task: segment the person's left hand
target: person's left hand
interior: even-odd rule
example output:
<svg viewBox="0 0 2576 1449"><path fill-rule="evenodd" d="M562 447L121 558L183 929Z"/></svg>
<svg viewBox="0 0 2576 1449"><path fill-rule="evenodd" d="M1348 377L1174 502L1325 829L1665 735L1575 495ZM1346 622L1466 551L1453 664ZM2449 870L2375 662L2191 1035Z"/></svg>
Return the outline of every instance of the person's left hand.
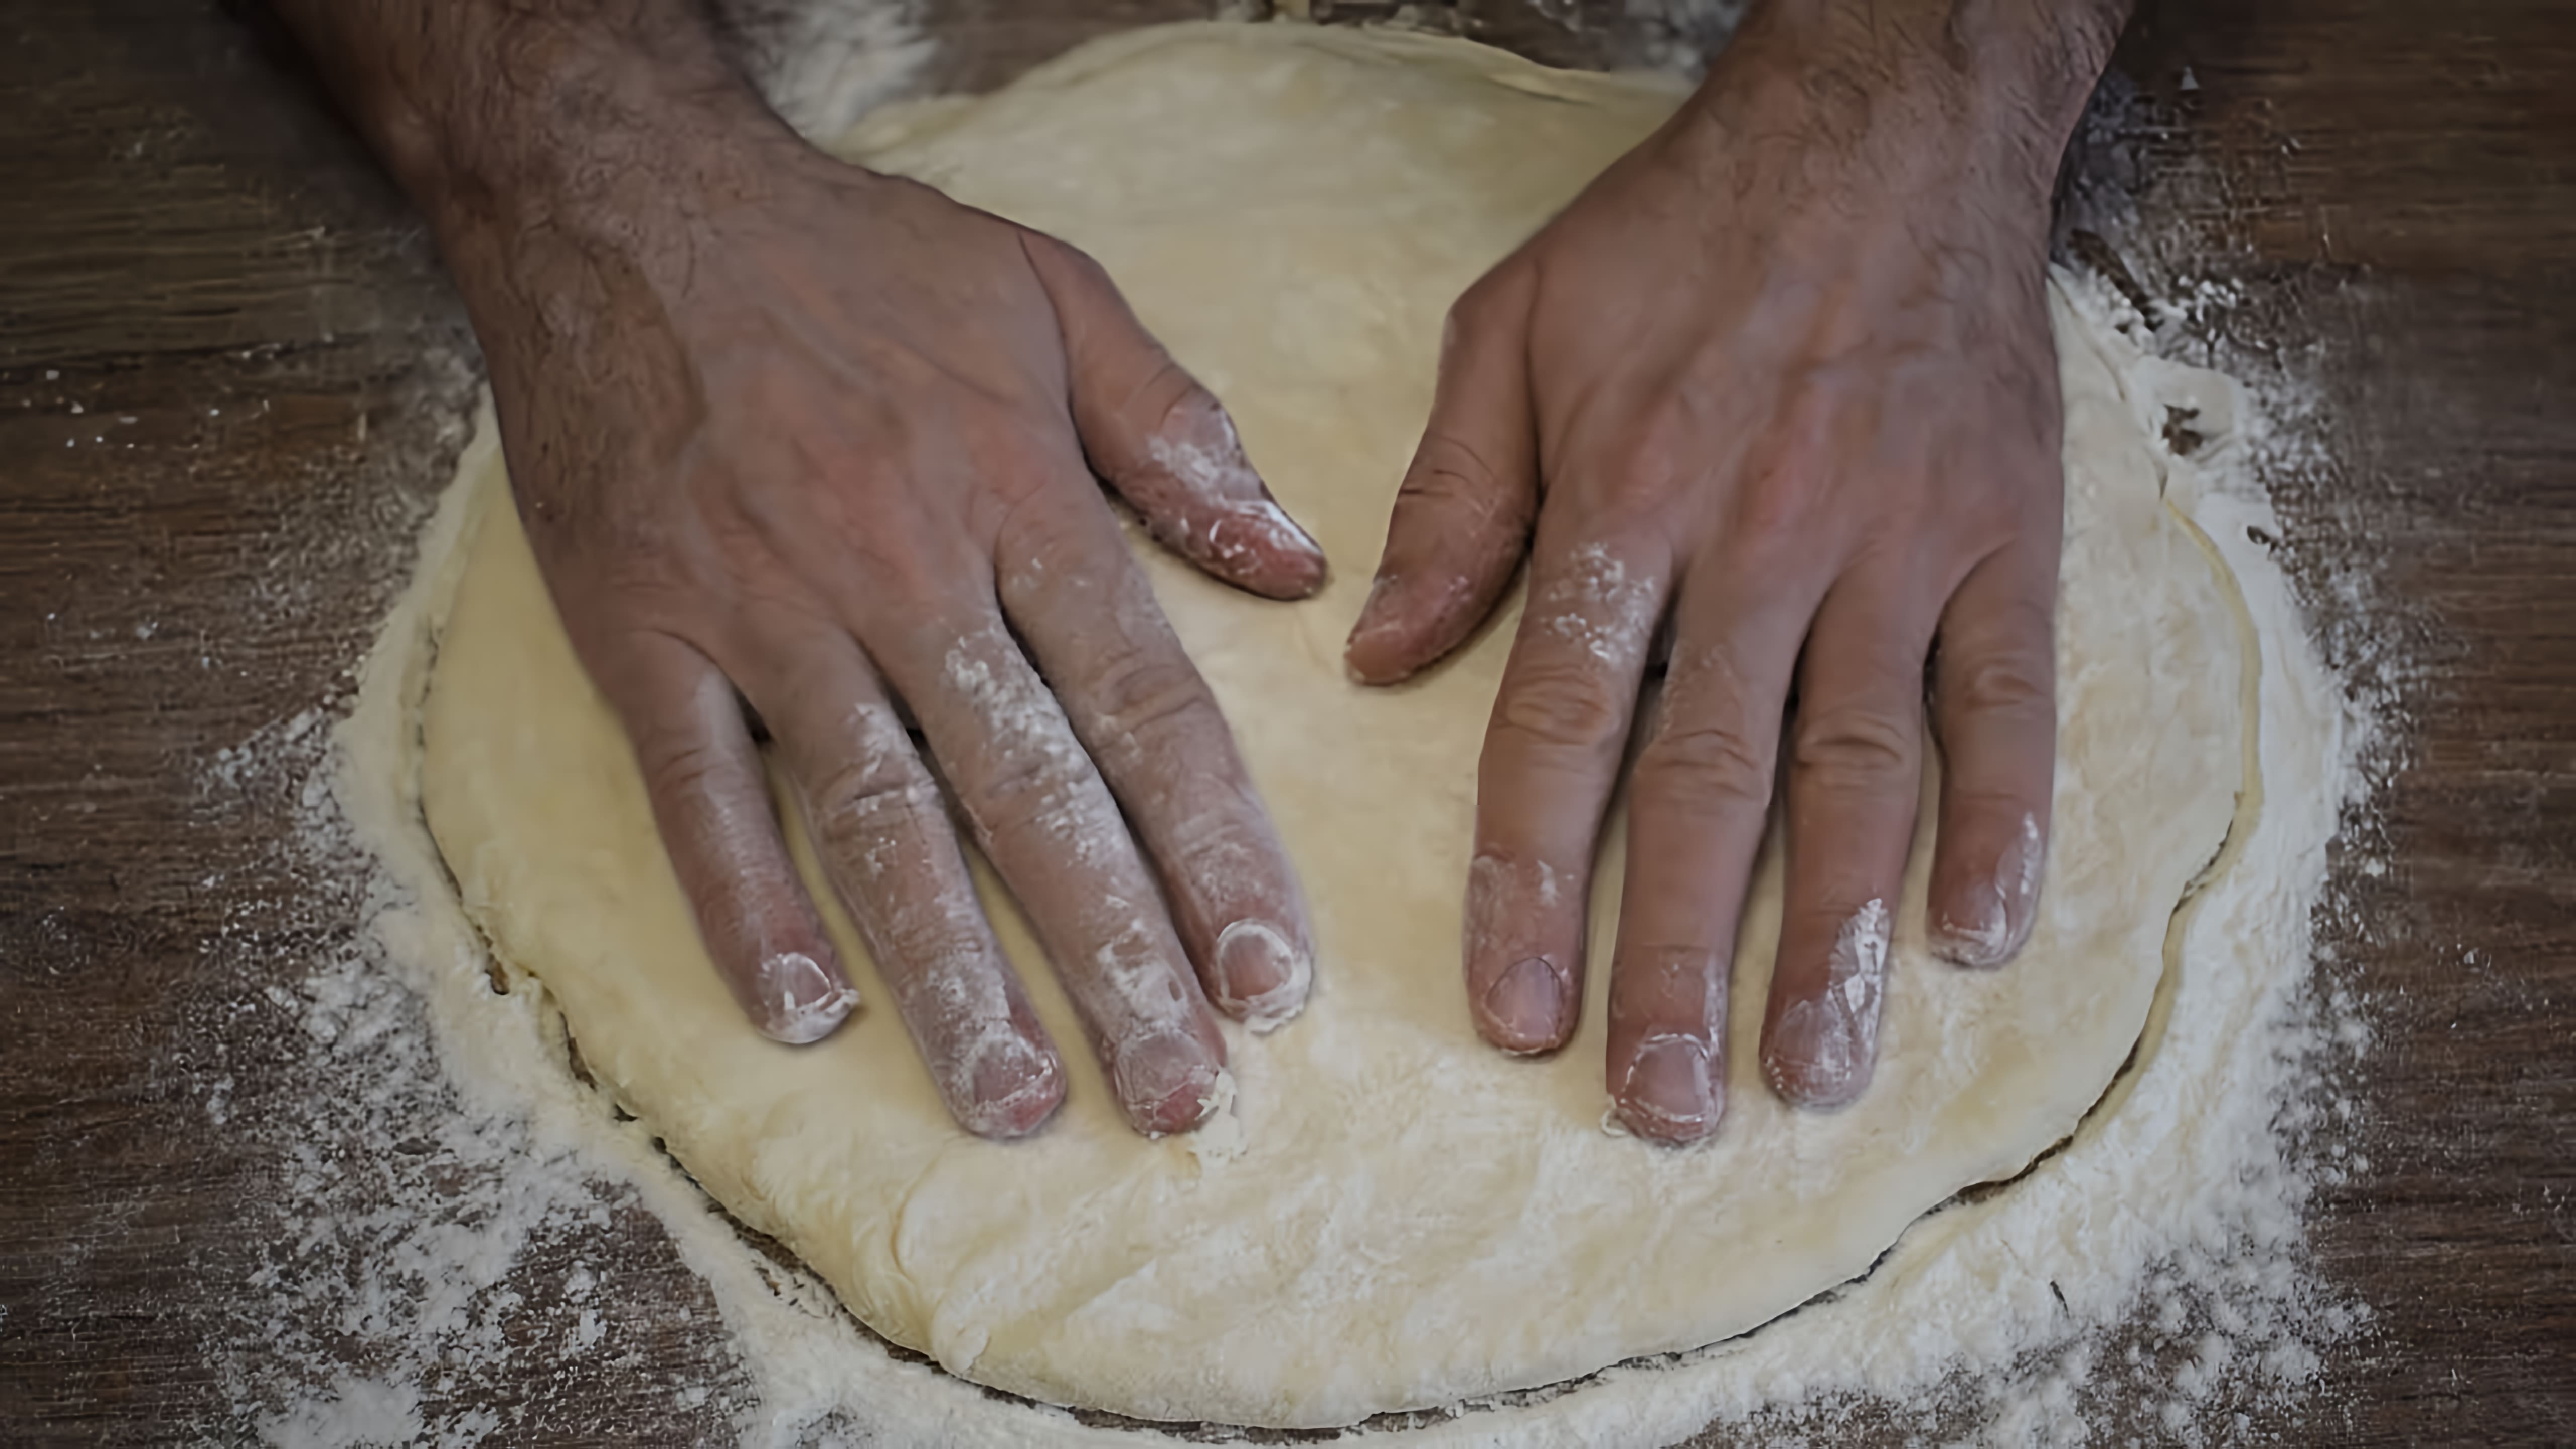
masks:
<svg viewBox="0 0 2576 1449"><path fill-rule="evenodd" d="M2060 412L2043 262L2053 146L1976 143L1979 96L1909 77L1872 96L1811 85L1818 37L1781 23L1740 36L1697 99L1460 299L1451 315L1435 409L1398 501L1376 586L1349 642L1349 665L1366 682L1401 680L1455 647L1493 606L1528 550L1530 590L1481 761L1464 964L1474 1021L1489 1042L1518 1054L1559 1048L1577 1025L1591 862L1659 625L1671 614L1670 677L1633 767L1625 889L1611 981L1606 1077L1619 1119L1637 1134L1680 1143L1713 1132L1723 1112L1725 1006L1741 908L1773 796L1775 756L1786 755L1787 895L1763 1043L1767 1078L1789 1102L1820 1108L1851 1102L1870 1082L1889 940L1918 804L1928 659L1934 723L1946 760L1929 912L1936 949L1963 965L2000 966L2030 931L2050 809L2054 734L2052 616L2061 523Z"/></svg>

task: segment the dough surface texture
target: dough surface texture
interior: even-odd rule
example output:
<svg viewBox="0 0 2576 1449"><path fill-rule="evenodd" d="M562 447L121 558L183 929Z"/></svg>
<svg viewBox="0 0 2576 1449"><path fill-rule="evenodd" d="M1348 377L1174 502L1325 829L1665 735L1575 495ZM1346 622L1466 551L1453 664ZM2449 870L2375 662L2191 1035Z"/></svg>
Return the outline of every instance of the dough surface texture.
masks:
<svg viewBox="0 0 2576 1449"><path fill-rule="evenodd" d="M1228 1026L1236 1100L1201 1133L1148 1143L1123 1127L1062 995L1005 895L986 877L987 902L1072 1073L1065 1109L1030 1141L986 1144L951 1125L845 918L803 860L868 1006L819 1046L781 1047L745 1025L706 959L657 839L626 740L569 650L517 523L493 449L468 454L479 509L423 711L422 806L467 907L508 967L543 982L591 1074L741 1221L784 1242L876 1330L980 1384L1142 1418L1314 1427L1576 1377L1617 1361L1738 1335L1866 1270L1910 1225L1967 1185L2009 1177L2067 1135L2108 1086L2149 1018L2175 909L2226 837L2245 775L2244 648L2228 577L2163 497L2159 455L2091 329L2061 292L2053 301L2067 409L2068 529L2060 618L2061 761L2042 914L2027 950L2001 972L1952 969L1923 950L1928 811L1896 921L1877 1084L1840 1114L1792 1113L1761 1082L1755 1048L1777 919L1778 861L1765 856L1732 987L1726 1121L1711 1144L1669 1152L1605 1132L1601 1063L1606 971L1593 971L1575 1043L1550 1061L1509 1060L1475 1040L1459 978L1459 935L1478 749L1518 606L1423 682L1384 692L1349 683L1339 658L1431 395L1442 316L1454 295L1671 111L1669 84L1549 71L1461 41L1278 25L1166 27L1086 46L993 97L881 111L850 138L849 153L1074 242L1102 260L1150 328L1231 408L1254 462L1335 561L1320 597L1286 606L1235 594L1135 538L1172 621L1219 695L1304 879L1317 921L1317 987L1305 1016L1267 1037ZM1595 963L1605 962L1621 872L1615 819L1594 904Z"/></svg>

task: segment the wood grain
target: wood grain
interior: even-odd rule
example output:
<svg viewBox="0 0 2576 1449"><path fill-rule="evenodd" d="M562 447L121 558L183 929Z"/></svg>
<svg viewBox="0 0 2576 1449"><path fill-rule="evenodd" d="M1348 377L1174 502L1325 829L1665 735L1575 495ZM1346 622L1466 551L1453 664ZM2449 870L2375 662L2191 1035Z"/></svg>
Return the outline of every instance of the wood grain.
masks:
<svg viewBox="0 0 2576 1449"><path fill-rule="evenodd" d="M231 1372L261 1343L242 1285L274 1253L291 1163L267 1121L295 1119L301 1017L270 999L348 941L361 906L342 875L292 849L301 777L260 760L311 758L297 723L337 703L455 450L476 353L419 227L291 64L217 6L185 0L11 0L0 23L0 839L0 1439L12 1443L236 1443L256 1437ZM2376 1041L2348 1083L2361 1119L2317 1139L2352 1168L2314 1207L2314 1251L2330 1282L2373 1307L2374 1326L2301 1401L2214 1407L2207 1438L2302 1443L2576 1443L2576 529L2576 12L2541 1L2167 0L2134 26L2071 172L2069 219L2158 297L2207 279L2237 298L2211 315L2211 354L2256 377L2315 385L2324 452L2280 471L2289 557L2340 656L2393 703L2392 780L2338 853L2325 976L2363 997ZM424 1413L486 1405L511 1419L511 1442L680 1443L720 1437L742 1390L713 1331L674 1327L676 1305L711 1325L712 1305L641 1208L610 1193L606 1227L532 1249L509 1335L546 1333L551 1289L577 1261L598 1272L614 1354L568 1356L541 1381L434 1389ZM985 87L1106 27L1203 13L1196 0L960 0L933 7L939 85ZM1462 0L1433 9L1464 30L1563 63L1607 64L1647 45L1614 0L1586 0L1564 25L1515 0ZM305 1146L361 1178L404 1144L320 1139Z"/></svg>

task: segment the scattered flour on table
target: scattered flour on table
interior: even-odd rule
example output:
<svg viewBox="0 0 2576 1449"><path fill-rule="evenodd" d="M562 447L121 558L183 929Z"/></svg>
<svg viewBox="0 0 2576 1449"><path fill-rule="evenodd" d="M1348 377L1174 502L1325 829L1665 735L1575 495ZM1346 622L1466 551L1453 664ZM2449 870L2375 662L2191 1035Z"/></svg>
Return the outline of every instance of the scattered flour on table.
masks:
<svg viewBox="0 0 2576 1449"><path fill-rule="evenodd" d="M995 1396L888 1348L846 1314L817 1279L752 1247L648 1137L573 1077L541 986L495 979L428 839L401 761L418 644L431 584L424 578L398 610L362 678L355 713L327 744L319 715L295 717L209 762L207 791L300 788L303 860L319 902L361 914L367 929L236 1010L291 1022L296 1057L286 1106L244 1126L229 1074L210 1081L203 1109L276 1154L274 1229L230 1316L209 1328L240 1427L285 1446L506 1441L545 1423L554 1388L592 1378L618 1385L620 1403L661 1392L669 1413L643 1429L684 1439L691 1423L750 1444L1130 1444L1241 1438L1235 1431L1138 1428ZM1921 1223L1864 1278L1735 1341L1449 1411L1392 1416L1336 1437L1444 1445L1657 1443L1718 1421L1763 1444L1831 1444L1866 1430L1920 1443L2231 1442L2256 1410L2308 1404L2323 1355L2366 1331L2367 1311L2317 1282L2305 1252L2302 1215L2314 1194L2368 1168L2346 1144L2358 1108L2349 1078L2368 1037L2362 1003L2312 970L2327 841L2394 762L2387 701L2327 672L2270 550L2290 551L2260 480L2314 462L2306 400L2278 378L2193 443L2202 525L2244 581L2267 659L2264 766L2276 787L2245 852L2298 850L2298 859L2225 876L2186 915L2184 981L2156 1052L2067 1146L2006 1188L1975 1191ZM662 1255L656 1229L699 1282L679 1302L623 1288L614 1264ZM643 1379L646 1339L677 1333L698 1341L700 1375ZM2193 318L2141 318L2099 295L2091 302L2142 344L2173 344ZM451 506L430 529L421 557L447 559L459 519ZM868 24L900 26L903 6L859 4ZM2366 605L2367 579L2334 577L2323 587ZM2332 742L2324 756L2272 759L2301 740Z"/></svg>

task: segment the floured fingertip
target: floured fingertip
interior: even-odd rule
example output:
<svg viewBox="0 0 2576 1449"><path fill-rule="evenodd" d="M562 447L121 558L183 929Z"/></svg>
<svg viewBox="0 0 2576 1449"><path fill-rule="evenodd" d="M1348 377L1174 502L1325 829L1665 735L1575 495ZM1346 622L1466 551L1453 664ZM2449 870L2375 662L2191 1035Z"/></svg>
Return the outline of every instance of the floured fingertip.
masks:
<svg viewBox="0 0 2576 1449"><path fill-rule="evenodd" d="M1451 574L1427 583L1406 574L1380 573L1345 644L1344 665L1351 678L1362 685L1381 686L1402 683L1444 655L1472 627L1473 619L1467 617L1475 601L1474 580Z"/></svg>
<svg viewBox="0 0 2576 1449"><path fill-rule="evenodd" d="M1829 1110L1849 1105L1865 1091L1874 1074L1891 920L1884 899L1871 899L1845 919L1828 953L1825 984L1816 995L1793 1002L1782 1010L1765 1043L1763 1063L1767 1080L1781 1099L1801 1108Z"/></svg>
<svg viewBox="0 0 2576 1449"><path fill-rule="evenodd" d="M1929 945L1937 957L1970 969L1993 969L2008 963L2026 943L2036 923L2036 909L2046 848L2035 816L2026 814L2016 835L2001 854L1982 889L1971 888L1967 904L1953 900L1936 912L1928 927Z"/></svg>
<svg viewBox="0 0 2576 1449"><path fill-rule="evenodd" d="M1698 1142L1714 1132L1723 1114L1723 1086L1715 1077L1713 1055L1707 1043L1674 1032L1652 1035L1638 1044L1614 1096L1613 1114L1629 1134L1674 1146Z"/></svg>
<svg viewBox="0 0 2576 1449"><path fill-rule="evenodd" d="M829 1036L860 1003L857 990L811 956L802 952L784 952L765 958L759 965L754 994L759 1006L754 1023L767 1038L786 1045L807 1045Z"/></svg>
<svg viewBox="0 0 2576 1449"><path fill-rule="evenodd" d="M964 1099L952 1103L952 1111L964 1129L987 1139L1008 1139L1032 1132L1050 1118L1065 1095L1065 1074L1052 1052L1013 1033L1003 1032L980 1047L964 1074Z"/></svg>
<svg viewBox="0 0 2576 1449"><path fill-rule="evenodd" d="M1110 1072L1113 1088L1132 1127L1151 1138L1196 1127L1214 1108L1222 1062L1188 1032L1156 1032L1120 1046Z"/></svg>
<svg viewBox="0 0 2576 1449"><path fill-rule="evenodd" d="M1247 919L1230 923L1218 937L1212 962L1213 998L1218 1007L1259 1035L1274 1031L1302 1013L1314 978L1310 954L1292 943L1282 931L1267 922Z"/></svg>

